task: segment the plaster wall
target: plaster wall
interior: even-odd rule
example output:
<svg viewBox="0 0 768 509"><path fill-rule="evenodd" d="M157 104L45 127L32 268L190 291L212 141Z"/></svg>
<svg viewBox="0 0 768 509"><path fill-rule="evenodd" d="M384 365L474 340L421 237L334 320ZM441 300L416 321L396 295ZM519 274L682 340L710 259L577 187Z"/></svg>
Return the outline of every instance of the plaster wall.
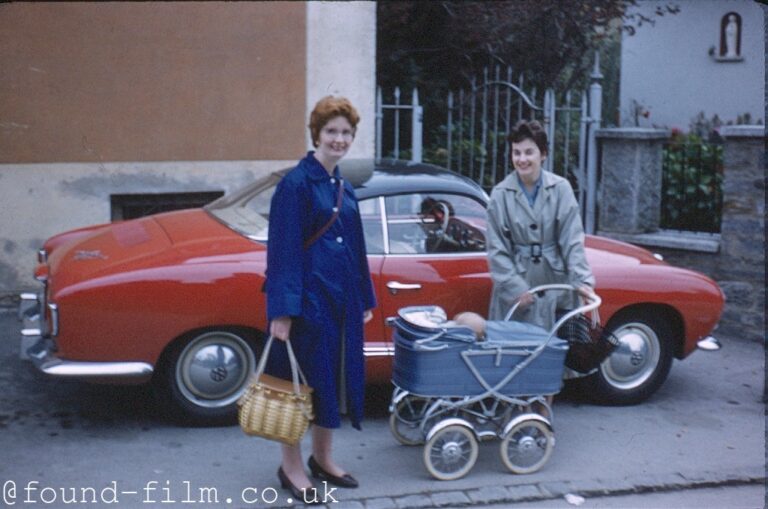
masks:
<svg viewBox="0 0 768 509"><path fill-rule="evenodd" d="M633 100L649 113L649 117L638 117L638 126L677 128L687 131L691 120L701 112L710 120L715 113L725 122L735 123L737 116L749 112L753 121L764 120L765 72L765 34L763 10L758 3L751 0L680 0L673 2L681 11L677 14L660 17L652 15L657 5L664 5L669 2L652 1L640 2L632 9L639 10L655 20L654 26L643 24L633 36L624 33L622 41L620 91L620 121L623 126L635 126ZM711 48L718 54L721 20L728 12L736 12L742 17L741 61L719 62L709 54Z"/></svg>
<svg viewBox="0 0 768 509"><path fill-rule="evenodd" d="M110 194L202 192L217 191L230 192L251 182L265 173L292 165L295 159L263 161L205 161L78 163L0 165L0 301L24 290L36 289L38 285L32 277L37 251L48 237L61 232L81 227L110 222Z"/></svg>
<svg viewBox="0 0 768 509"><path fill-rule="evenodd" d="M373 158L375 154L375 121L376 3L356 1L348 2L313 2L307 3L307 58L306 81L307 118L315 104L322 97L331 95L347 97L358 110L361 117L355 140L348 157L353 158ZM312 147L310 136L307 130L305 139L308 150Z"/></svg>

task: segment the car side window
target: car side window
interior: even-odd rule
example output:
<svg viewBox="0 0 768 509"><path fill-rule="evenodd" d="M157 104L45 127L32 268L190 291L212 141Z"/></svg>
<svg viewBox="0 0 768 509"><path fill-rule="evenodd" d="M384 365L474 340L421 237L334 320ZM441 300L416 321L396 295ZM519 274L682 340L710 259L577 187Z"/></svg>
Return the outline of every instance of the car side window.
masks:
<svg viewBox="0 0 768 509"><path fill-rule="evenodd" d="M367 254L384 254L384 244L381 217L380 201L378 197L358 201L358 205L362 222Z"/></svg>
<svg viewBox="0 0 768 509"><path fill-rule="evenodd" d="M467 196L443 193L415 193L387 197L385 201L390 254L421 254L474 252L485 251L486 214L483 205Z"/></svg>

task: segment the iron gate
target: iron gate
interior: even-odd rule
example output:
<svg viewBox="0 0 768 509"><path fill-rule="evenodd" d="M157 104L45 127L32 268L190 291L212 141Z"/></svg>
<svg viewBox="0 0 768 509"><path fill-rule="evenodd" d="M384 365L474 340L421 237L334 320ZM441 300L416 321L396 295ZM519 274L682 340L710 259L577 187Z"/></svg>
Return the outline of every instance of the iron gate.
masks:
<svg viewBox="0 0 768 509"><path fill-rule="evenodd" d="M537 119L543 124L549 139L549 156L545 162L545 169L556 173L570 180L580 203L587 233L595 233L597 182L597 148L595 133L600 126L602 94L599 58L596 54L589 90L578 92L566 91L559 94L552 88L539 93L534 86L527 89L523 73L514 80L512 69L508 67L503 75L499 65L494 69L492 77L486 67L481 81L473 79L469 88L449 93L446 99L444 112L429 112L430 115L445 115L445 144L439 154L428 161L442 165L474 180L488 190L506 177L511 170L507 135L519 119ZM414 161L422 161L422 138L423 110L418 99L418 90L413 90L411 104L400 103L400 89L395 90L394 103L385 105L380 88L377 92L377 118L376 157L391 156L398 158L404 155ZM401 128L400 119L401 112L410 113L411 143L410 149L400 149ZM383 151L384 125L385 113L392 111L393 129L389 135L391 151Z"/></svg>

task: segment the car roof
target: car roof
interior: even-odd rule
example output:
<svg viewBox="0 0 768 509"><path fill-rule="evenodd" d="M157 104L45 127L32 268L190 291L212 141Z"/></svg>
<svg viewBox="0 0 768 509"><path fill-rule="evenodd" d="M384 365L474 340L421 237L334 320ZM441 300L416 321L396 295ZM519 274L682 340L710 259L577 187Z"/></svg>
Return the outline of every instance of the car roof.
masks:
<svg viewBox="0 0 768 509"><path fill-rule="evenodd" d="M470 179L452 171L431 164L391 159L351 159L341 161L340 168L341 174L355 186L358 200L381 195L392 195L417 192L452 193L468 195L487 202L488 198L482 187Z"/></svg>

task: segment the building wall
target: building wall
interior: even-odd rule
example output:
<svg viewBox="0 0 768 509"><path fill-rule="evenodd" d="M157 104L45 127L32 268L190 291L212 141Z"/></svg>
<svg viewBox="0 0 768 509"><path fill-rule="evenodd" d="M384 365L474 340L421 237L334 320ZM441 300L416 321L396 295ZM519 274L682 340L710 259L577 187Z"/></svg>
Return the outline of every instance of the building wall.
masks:
<svg viewBox="0 0 768 509"><path fill-rule="evenodd" d="M150 2L66 3L13 3L0 5L0 59L3 77L0 87L1 128L0 163L131 161L283 159L303 150L305 100L306 8L302 3L179 3Z"/></svg>
<svg viewBox="0 0 768 509"><path fill-rule="evenodd" d="M638 125L688 129L691 120L701 112L710 120L715 113L724 121L735 122L739 114L750 113L753 122L764 118L765 66L764 16L760 5L752 0L679 0L672 2L680 8L678 15L653 16L656 6L670 3L657 1L639 2L637 8L656 20L653 26L645 24L639 28L634 36L624 35L622 40L620 94L620 112L621 126L635 126L633 100L650 115L646 118L640 115ZM722 16L730 12L737 12L742 17L741 61L717 61ZM709 54L710 48L714 48L714 55Z"/></svg>
<svg viewBox="0 0 768 509"><path fill-rule="evenodd" d="M356 136L348 157L357 158L373 157L375 150L375 106L376 18L376 2L309 2L307 8L307 103L309 111L319 99L329 94L347 97L359 111L361 119ZM307 145L312 146L308 130L306 136Z"/></svg>
<svg viewBox="0 0 768 509"><path fill-rule="evenodd" d="M374 152L375 38L375 4L366 2L112 2L104 3L0 3L0 302L21 290L36 288L32 275L36 251L47 237L65 230L110 221L110 195L218 191L230 191L271 170L291 165L311 146L307 128L309 112L319 98L328 94L346 94L361 110L362 119L351 157L372 157Z"/></svg>

